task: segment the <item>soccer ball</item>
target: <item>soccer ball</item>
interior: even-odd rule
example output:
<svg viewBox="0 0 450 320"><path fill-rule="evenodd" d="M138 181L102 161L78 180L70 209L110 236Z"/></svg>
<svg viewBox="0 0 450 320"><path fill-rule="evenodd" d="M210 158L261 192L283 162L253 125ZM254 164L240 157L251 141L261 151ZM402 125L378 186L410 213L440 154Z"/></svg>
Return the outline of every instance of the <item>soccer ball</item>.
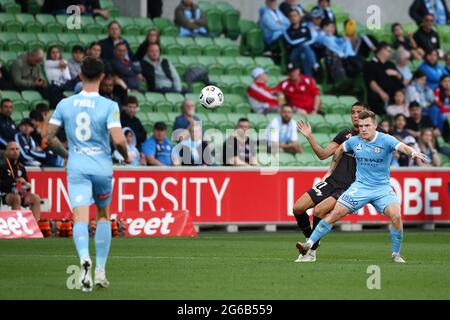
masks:
<svg viewBox="0 0 450 320"><path fill-rule="evenodd" d="M211 110L216 109L222 105L224 101L224 96L222 92L219 88L215 86L210 85L205 87L201 90L201 92L199 98L199 100L202 106L207 109Z"/></svg>

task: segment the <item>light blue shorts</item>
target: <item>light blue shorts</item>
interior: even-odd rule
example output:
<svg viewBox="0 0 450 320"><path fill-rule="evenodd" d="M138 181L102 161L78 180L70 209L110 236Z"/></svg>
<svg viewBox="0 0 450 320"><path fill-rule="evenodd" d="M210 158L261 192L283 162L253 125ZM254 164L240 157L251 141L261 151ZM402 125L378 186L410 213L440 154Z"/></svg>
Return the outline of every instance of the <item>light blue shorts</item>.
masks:
<svg viewBox="0 0 450 320"><path fill-rule="evenodd" d="M354 182L341 196L338 200L338 202L345 206L353 213L357 213L358 210L364 207L368 203L372 204L379 213L384 214L384 210L391 204L400 204L397 196L391 187L386 185L380 186L368 186L358 182Z"/></svg>
<svg viewBox="0 0 450 320"><path fill-rule="evenodd" d="M72 209L81 206L89 206L94 203L100 208L104 208L110 204L112 196L112 176L88 175L76 173L68 175L68 189L69 197Z"/></svg>

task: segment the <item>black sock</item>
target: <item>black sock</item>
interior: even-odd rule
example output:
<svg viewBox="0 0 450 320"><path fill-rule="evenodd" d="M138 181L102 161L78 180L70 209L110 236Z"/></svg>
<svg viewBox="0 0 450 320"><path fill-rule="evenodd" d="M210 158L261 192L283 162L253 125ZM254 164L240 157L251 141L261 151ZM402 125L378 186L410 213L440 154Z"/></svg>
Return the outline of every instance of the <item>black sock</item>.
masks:
<svg viewBox="0 0 450 320"><path fill-rule="evenodd" d="M308 238L311 236L312 232L309 216L306 212L299 215L294 215L297 221L297 224L298 226L302 231L306 238Z"/></svg>
<svg viewBox="0 0 450 320"><path fill-rule="evenodd" d="M315 229L322 219L318 217L314 216L313 219L313 230ZM315 243L314 244L311 248L312 250L316 250L318 247L320 243L320 240Z"/></svg>

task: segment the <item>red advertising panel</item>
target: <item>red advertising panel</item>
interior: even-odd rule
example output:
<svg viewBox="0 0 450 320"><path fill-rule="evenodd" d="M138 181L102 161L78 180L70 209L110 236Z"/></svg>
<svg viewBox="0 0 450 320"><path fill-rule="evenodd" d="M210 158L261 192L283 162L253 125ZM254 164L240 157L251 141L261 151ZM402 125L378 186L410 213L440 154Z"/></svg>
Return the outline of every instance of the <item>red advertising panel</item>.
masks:
<svg viewBox="0 0 450 320"><path fill-rule="evenodd" d="M279 223L294 221L291 212L296 199L320 180L326 171L297 168L284 168L273 174L262 173L257 169L215 169L207 168L193 169L175 168L164 170L148 168L141 170L118 170L114 171L112 210L120 215L125 212L172 211L188 211L194 223L270 222ZM392 171L391 184L400 200L405 221L450 221L450 207L449 192L450 170L437 170ZM66 180L66 175L64 171L29 172L34 187L41 197L47 199L51 209L41 214L45 218L54 218L70 217ZM356 215L348 217L347 221L357 222L388 221L383 217L376 213L372 206L367 206Z"/></svg>
<svg viewBox="0 0 450 320"><path fill-rule="evenodd" d="M31 211L0 211L0 239L6 239L29 238L44 238L33 215Z"/></svg>

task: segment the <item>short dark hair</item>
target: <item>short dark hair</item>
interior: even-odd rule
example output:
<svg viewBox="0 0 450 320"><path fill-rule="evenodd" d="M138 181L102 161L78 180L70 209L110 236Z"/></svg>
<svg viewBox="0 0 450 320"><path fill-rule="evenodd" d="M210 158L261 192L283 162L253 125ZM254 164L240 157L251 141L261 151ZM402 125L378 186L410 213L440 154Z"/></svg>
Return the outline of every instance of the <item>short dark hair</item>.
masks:
<svg viewBox="0 0 450 320"><path fill-rule="evenodd" d="M3 98L0 102L0 107L3 108L4 103L9 102L13 103L11 102L13 102L11 99L7 98Z"/></svg>
<svg viewBox="0 0 450 320"><path fill-rule="evenodd" d="M153 130L163 131L167 130L167 126L166 123L162 122L156 122L153 127Z"/></svg>
<svg viewBox="0 0 450 320"><path fill-rule="evenodd" d="M427 56L435 52L437 52L439 51L435 48L428 48L425 52L425 56Z"/></svg>
<svg viewBox="0 0 450 320"><path fill-rule="evenodd" d="M44 120L42 113L38 110L36 109L32 109L29 114L29 118L36 121L43 122Z"/></svg>
<svg viewBox="0 0 450 320"><path fill-rule="evenodd" d="M384 41L380 41L382 42L379 42L378 47L377 45L376 53L378 53L382 50L386 48L391 47L391 46L388 42Z"/></svg>
<svg viewBox="0 0 450 320"><path fill-rule="evenodd" d="M368 111L372 110L371 109L369 105L368 104L361 101L358 101L354 103L351 108L356 107L354 106L358 106L362 107Z"/></svg>
<svg viewBox="0 0 450 320"><path fill-rule="evenodd" d="M413 74L413 80L420 79L418 78L426 77L425 71L424 73L422 70L416 70Z"/></svg>
<svg viewBox="0 0 450 320"><path fill-rule="evenodd" d="M370 118L374 121L372 122L376 122L376 114L374 112L370 111L364 111L360 113L358 117L359 117L360 120L364 120Z"/></svg>
<svg viewBox="0 0 450 320"><path fill-rule="evenodd" d="M398 26L402 27L400 26L402 26L400 23L396 22L392 24L391 28L391 32L393 33L395 28Z"/></svg>
<svg viewBox="0 0 450 320"><path fill-rule="evenodd" d="M85 50L83 46L79 45L74 45L72 48L72 53L77 52L84 52Z"/></svg>
<svg viewBox="0 0 450 320"><path fill-rule="evenodd" d="M421 108L420 104L416 101L412 101L409 105L409 109L416 108Z"/></svg>
<svg viewBox="0 0 450 320"><path fill-rule="evenodd" d="M108 31L113 24L117 24L119 27L120 28L121 28L121 24L116 20L112 20L114 21L111 21L107 26Z"/></svg>
<svg viewBox="0 0 450 320"><path fill-rule="evenodd" d="M293 111L294 109L295 108L291 105L289 104L285 104L281 106L281 110L282 109L287 107L292 109Z"/></svg>
<svg viewBox="0 0 450 320"><path fill-rule="evenodd" d="M95 41L93 42L91 42L89 46L89 49L91 49L95 46L97 46L97 45L101 47L101 44L99 42Z"/></svg>
<svg viewBox="0 0 450 320"><path fill-rule="evenodd" d="M38 103L35 107L35 109L42 113L45 112L51 111L50 110L50 109L48 105L49 104L43 103Z"/></svg>
<svg viewBox="0 0 450 320"><path fill-rule="evenodd" d="M239 119L237 123L240 124L238 123L245 122L250 122L248 118L244 117L243 117Z"/></svg>
<svg viewBox="0 0 450 320"><path fill-rule="evenodd" d="M89 81L98 80L100 77L104 72L104 64L102 60L98 59L89 56L85 58L84 57L81 67L81 72L84 78L85 79Z"/></svg>
<svg viewBox="0 0 450 320"><path fill-rule="evenodd" d="M128 96L126 100L126 105L130 104L134 104L138 105L139 103L138 104L138 99L134 96Z"/></svg>
<svg viewBox="0 0 450 320"><path fill-rule="evenodd" d="M402 117L406 120L407 117L402 113L397 114L394 118L394 123L396 121L401 117Z"/></svg>

